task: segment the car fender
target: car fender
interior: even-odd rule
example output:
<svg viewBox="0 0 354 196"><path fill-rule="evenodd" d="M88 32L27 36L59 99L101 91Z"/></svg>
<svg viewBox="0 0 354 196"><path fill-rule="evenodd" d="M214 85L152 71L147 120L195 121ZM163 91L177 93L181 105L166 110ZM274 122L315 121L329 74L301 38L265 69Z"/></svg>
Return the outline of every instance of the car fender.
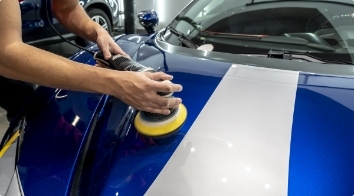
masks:
<svg viewBox="0 0 354 196"><path fill-rule="evenodd" d="M149 42L155 35L147 35L129 34L131 35L127 35L119 37L116 41L117 44L121 47L123 51L132 57L133 56L134 56L139 49L140 48L145 44Z"/></svg>

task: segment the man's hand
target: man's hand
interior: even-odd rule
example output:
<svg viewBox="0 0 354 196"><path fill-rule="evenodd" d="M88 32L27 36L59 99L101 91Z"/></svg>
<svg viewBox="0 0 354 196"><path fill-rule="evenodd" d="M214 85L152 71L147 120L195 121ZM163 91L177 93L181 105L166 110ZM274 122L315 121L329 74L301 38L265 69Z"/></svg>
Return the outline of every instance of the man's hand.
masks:
<svg viewBox="0 0 354 196"><path fill-rule="evenodd" d="M115 54L120 54L128 58L130 58L130 56L125 53L114 41L112 37L109 35L107 31L102 28L97 30L97 35L96 42L99 48L103 53L104 54L104 58L107 60L113 55L111 54L117 55Z"/></svg>
<svg viewBox="0 0 354 196"><path fill-rule="evenodd" d="M98 45L99 49L103 52L106 60L113 54L120 54L129 58L131 58L127 54L123 52L121 48L115 43L111 35L98 24L91 19L89 17L81 5L80 5L78 0L52 0L52 10L54 14L61 23L65 27L72 32L84 38L94 42Z"/></svg>
<svg viewBox="0 0 354 196"><path fill-rule="evenodd" d="M138 110L154 113L164 114L166 115L170 113L169 108L177 109L182 100L174 97L170 98L161 97L157 92L179 92L182 90L182 86L178 84L174 84L170 82L160 82L163 81L169 81L174 78L170 75L166 74L162 72L157 72L153 73L149 72L139 72L123 71L119 71L121 79L117 78L112 84L113 88L110 94L118 98L127 104L133 107ZM97 61L95 67L106 68L110 68L105 65ZM113 83L117 83L116 85Z"/></svg>
<svg viewBox="0 0 354 196"><path fill-rule="evenodd" d="M176 109L182 101L180 98L166 98L161 96L156 93L159 92L180 92L182 89L182 85L165 82L161 82L158 80L172 80L173 76L160 72L153 73L145 72L141 72L121 71L118 76L116 76L112 82L111 94L131 106L138 110L154 113L164 114L166 115L170 113L169 108L173 108Z"/></svg>
<svg viewBox="0 0 354 196"><path fill-rule="evenodd" d="M133 72L125 71L103 70L97 70L101 79L92 81L94 83L91 87L94 92L100 91L99 92L117 97L127 104L130 105L136 109L148 112L164 114L169 114L169 108L177 108L181 101L179 98L165 98L158 95L157 92L178 92L182 90L182 86L177 84L161 82L158 80L171 80L172 76L162 73L155 73ZM103 53L106 60L107 60L113 55L120 54L128 58L130 58L114 41L110 34L98 24L89 18L82 7L79 5L78 0L52 0L53 4L53 11L61 23L68 29L82 37L97 43L98 47Z"/></svg>

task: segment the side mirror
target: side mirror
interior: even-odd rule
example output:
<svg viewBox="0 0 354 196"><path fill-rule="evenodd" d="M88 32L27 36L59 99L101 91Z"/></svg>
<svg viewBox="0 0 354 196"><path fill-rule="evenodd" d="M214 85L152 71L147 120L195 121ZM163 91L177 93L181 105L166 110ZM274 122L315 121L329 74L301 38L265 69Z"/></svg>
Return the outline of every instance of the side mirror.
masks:
<svg viewBox="0 0 354 196"><path fill-rule="evenodd" d="M144 27L148 34L151 34L155 33L155 28L158 24L159 23L159 19L156 12L152 10L147 10L149 11L141 11L138 15L139 23Z"/></svg>

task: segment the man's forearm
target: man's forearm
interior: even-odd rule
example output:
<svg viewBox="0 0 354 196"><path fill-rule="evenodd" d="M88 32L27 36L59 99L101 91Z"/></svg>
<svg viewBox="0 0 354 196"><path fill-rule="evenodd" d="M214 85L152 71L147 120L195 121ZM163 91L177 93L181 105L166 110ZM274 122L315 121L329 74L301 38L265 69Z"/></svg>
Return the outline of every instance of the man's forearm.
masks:
<svg viewBox="0 0 354 196"><path fill-rule="evenodd" d="M25 81L44 86L50 87L61 88L69 90L78 90L82 91L106 94L110 94L110 89L106 89L108 86L103 84L111 82L109 80L113 75L113 71L111 70L95 67L77 63L62 57L19 42L15 42L6 47L2 52L3 52L0 56L0 75L13 79ZM116 78L120 73L114 73ZM95 81L91 79L95 77Z"/></svg>
<svg viewBox="0 0 354 196"><path fill-rule="evenodd" d="M80 36L93 42L96 42L97 37L99 32L104 30L99 24L90 19L81 5L80 6L77 0L52 0L52 7L53 13L63 26L64 26L70 31Z"/></svg>

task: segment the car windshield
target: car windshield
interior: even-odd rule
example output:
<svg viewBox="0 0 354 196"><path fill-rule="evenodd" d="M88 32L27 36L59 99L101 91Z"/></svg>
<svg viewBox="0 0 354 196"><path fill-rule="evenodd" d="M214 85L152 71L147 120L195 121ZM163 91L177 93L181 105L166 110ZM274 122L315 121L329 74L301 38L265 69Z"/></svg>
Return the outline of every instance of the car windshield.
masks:
<svg viewBox="0 0 354 196"><path fill-rule="evenodd" d="M249 0L194 0L173 20L169 26L184 34L189 39L197 45L212 44L215 51L227 53L240 54L265 54L272 50L284 50L294 53L307 53L322 59L326 59L341 62L353 62L354 52L354 2L341 0L331 1L297 1L285 0L281 1ZM164 34L164 40L171 44L181 46L185 46L181 40L177 35L168 30Z"/></svg>

